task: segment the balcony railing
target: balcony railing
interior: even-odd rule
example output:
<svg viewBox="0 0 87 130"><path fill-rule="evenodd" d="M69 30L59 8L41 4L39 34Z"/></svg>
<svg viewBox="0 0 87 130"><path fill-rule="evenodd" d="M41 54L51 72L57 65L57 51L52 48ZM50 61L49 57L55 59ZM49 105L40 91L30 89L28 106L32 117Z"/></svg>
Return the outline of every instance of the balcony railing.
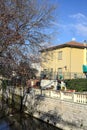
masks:
<svg viewBox="0 0 87 130"><path fill-rule="evenodd" d="M26 94L24 95L29 94L27 95L31 94L30 95L32 94L32 96L37 96L37 95L46 97L51 98L52 98L65 101L69 101L73 103L73 102L76 103L83 104L87 105L87 92L69 92L65 91L53 90L48 90L34 89L33 87L32 93L24 93ZM22 87L21 89L17 88L15 88L14 93L14 94L22 96L24 96ZM7 89L5 95L5 97L10 97L12 95L12 91L10 90L9 92L9 89ZM0 92L0 96L2 93L2 89Z"/></svg>
<svg viewBox="0 0 87 130"><path fill-rule="evenodd" d="M87 92L74 92L60 91L56 90L58 91L52 90L42 90L42 94L40 89L35 89L35 95L41 95L47 97L59 99L61 100L73 102L83 104L87 104Z"/></svg>
<svg viewBox="0 0 87 130"><path fill-rule="evenodd" d="M60 74L61 73L56 72L52 72L46 71L47 72L42 72L41 74L41 78L43 78L45 74L45 78L46 77L49 79L58 79L56 78L61 79L71 79L82 78L86 78L86 75L84 73L72 72L73 73L69 72L64 72Z"/></svg>

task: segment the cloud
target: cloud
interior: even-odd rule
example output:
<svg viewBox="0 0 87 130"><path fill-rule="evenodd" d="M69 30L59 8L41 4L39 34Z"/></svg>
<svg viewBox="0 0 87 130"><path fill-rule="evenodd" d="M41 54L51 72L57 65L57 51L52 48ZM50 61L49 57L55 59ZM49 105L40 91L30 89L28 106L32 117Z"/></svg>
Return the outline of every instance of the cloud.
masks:
<svg viewBox="0 0 87 130"><path fill-rule="evenodd" d="M84 14L80 13L78 13L76 14L75 14L68 16L75 19L79 19L77 20L82 19L87 20L87 18Z"/></svg>
<svg viewBox="0 0 87 130"><path fill-rule="evenodd" d="M83 37L87 37L87 25L81 24L83 23L79 23L73 24L74 23L70 24L67 24L66 26L66 30L64 31L69 32L73 34L76 35Z"/></svg>
<svg viewBox="0 0 87 130"><path fill-rule="evenodd" d="M83 37L87 37L87 18L84 14L80 13L76 13L78 14L69 15L69 19L70 18L74 19L70 21L72 22L65 25L63 23L63 27L61 24L62 29L63 29L68 32L68 30L71 34L72 32L76 35L78 35L82 37L83 35Z"/></svg>
<svg viewBox="0 0 87 130"><path fill-rule="evenodd" d="M81 35L82 36L87 36L87 25L79 24L75 24L77 25L73 25L76 30L77 34Z"/></svg>
<svg viewBox="0 0 87 130"><path fill-rule="evenodd" d="M76 14L71 15L68 17L73 18L74 22L74 25L72 22L71 28L73 28L73 30L77 31L75 33L78 35L85 36L83 37L87 36L87 18L84 14L80 13L78 13ZM70 25L69 24L69 26L70 26Z"/></svg>
<svg viewBox="0 0 87 130"><path fill-rule="evenodd" d="M87 25L87 16L81 13L77 13L77 14L70 15L68 16L74 20L74 22L76 22L81 23Z"/></svg>
<svg viewBox="0 0 87 130"><path fill-rule="evenodd" d="M72 19L70 23L66 23L66 25L64 22L60 23L55 22L51 23L54 24L57 28L61 35L63 33L66 33L64 34L69 33L73 35L83 37L87 37L87 18L84 14L80 13L75 14L71 15L68 17L73 19L73 21Z"/></svg>
<svg viewBox="0 0 87 130"><path fill-rule="evenodd" d="M58 23L54 21L51 23L55 26L59 28L66 28L66 25Z"/></svg>

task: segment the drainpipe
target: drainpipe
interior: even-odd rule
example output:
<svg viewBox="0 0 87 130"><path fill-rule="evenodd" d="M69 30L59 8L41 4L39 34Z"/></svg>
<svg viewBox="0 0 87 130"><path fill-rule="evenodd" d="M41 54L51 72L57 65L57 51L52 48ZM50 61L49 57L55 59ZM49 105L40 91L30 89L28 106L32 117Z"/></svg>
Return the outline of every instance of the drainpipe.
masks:
<svg viewBox="0 0 87 130"><path fill-rule="evenodd" d="M84 41L84 47L85 45L84 52L84 65L87 69L87 41L85 39ZM86 76L87 79L87 70L84 71L86 72L84 72Z"/></svg>
<svg viewBox="0 0 87 130"><path fill-rule="evenodd" d="M86 46L87 44L85 40L84 42L84 47L85 45L84 52L84 65L86 65L86 58L87 60L86 53Z"/></svg>
<svg viewBox="0 0 87 130"><path fill-rule="evenodd" d="M71 78L71 64L72 64L71 62L72 58L71 60L72 56L72 47L70 45L70 80Z"/></svg>

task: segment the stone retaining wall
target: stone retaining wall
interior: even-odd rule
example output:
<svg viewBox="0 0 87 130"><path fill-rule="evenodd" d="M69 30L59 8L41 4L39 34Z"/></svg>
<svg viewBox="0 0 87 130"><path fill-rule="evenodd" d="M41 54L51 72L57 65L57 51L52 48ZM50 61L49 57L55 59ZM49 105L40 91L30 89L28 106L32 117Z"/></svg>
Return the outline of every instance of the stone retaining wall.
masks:
<svg viewBox="0 0 87 130"><path fill-rule="evenodd" d="M25 112L26 112L37 118L42 120L57 127L62 128L64 130L87 130L87 102L86 104L87 98L87 93L76 93L68 94L64 92L60 92L50 91L44 91L39 90L35 91L30 91L32 92L28 94L26 93L24 97L25 97L23 101L24 104L27 108ZM12 92L18 95L24 96L23 95L23 91L15 90L15 92L11 91L6 91L5 95L7 95L6 98L9 97ZM81 102L77 102L77 100L81 99ZM85 102L82 102L82 99L85 99ZM75 101L73 100L76 99Z"/></svg>
<svg viewBox="0 0 87 130"><path fill-rule="evenodd" d="M27 111L25 111L29 113L33 116L42 120L55 126L63 129L64 130L87 130L87 105L83 104L72 103L72 102L60 100L61 99L55 99L42 96L38 95L39 96L31 97L33 96L28 94L26 97L26 101L25 105L27 106Z"/></svg>

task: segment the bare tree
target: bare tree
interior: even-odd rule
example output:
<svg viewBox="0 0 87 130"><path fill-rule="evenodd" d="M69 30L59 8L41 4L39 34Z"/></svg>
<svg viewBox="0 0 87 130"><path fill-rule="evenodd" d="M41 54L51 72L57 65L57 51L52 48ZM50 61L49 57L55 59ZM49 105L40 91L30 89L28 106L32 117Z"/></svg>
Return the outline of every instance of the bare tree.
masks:
<svg viewBox="0 0 87 130"><path fill-rule="evenodd" d="M49 35L47 31L45 30L50 27L52 19L53 21L52 13L55 8L53 5L50 5L46 3L44 3L40 0L0 0L0 64L2 64L8 67L9 63L11 67L12 67L18 64L21 60L25 60L29 62L33 62L32 61L31 55L32 53L35 57L38 52L38 50L39 50L44 47L44 43L48 42L49 38ZM36 56L34 59L36 58L36 60L37 60Z"/></svg>

